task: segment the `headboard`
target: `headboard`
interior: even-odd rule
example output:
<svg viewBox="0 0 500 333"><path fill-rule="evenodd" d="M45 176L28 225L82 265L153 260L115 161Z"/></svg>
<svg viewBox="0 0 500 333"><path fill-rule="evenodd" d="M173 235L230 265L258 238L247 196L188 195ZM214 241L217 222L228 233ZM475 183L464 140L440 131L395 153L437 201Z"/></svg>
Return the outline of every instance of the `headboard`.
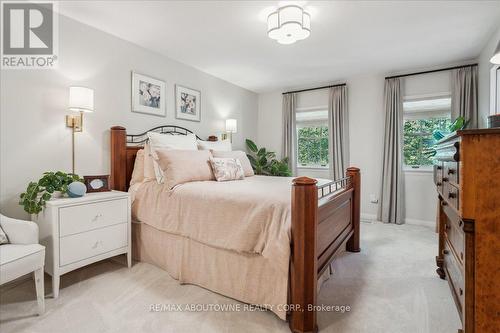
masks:
<svg viewBox="0 0 500 333"><path fill-rule="evenodd" d="M144 144L148 141L147 133L152 131L164 134L177 135L182 135L193 134L193 132L183 127L172 125L166 125L153 128L140 134L127 134L126 129L121 126L114 126L110 128L111 162L111 175L110 177L111 189L122 191L126 191L128 190L134 166L137 151L143 148ZM201 140L197 135L197 139Z"/></svg>

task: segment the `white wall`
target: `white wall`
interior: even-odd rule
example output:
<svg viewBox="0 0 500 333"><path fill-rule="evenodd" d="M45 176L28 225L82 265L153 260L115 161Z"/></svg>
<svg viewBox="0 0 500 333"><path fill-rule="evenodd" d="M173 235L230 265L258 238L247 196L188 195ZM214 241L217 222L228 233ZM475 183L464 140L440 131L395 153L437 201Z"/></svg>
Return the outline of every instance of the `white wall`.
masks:
<svg viewBox="0 0 500 333"><path fill-rule="evenodd" d="M478 60L479 68L479 80L478 87L479 91L478 95L479 101L479 127L483 128L487 126L487 117L490 112L490 70L494 64L491 64L489 60L493 55L497 45L500 40L500 27L491 37L486 45L481 52Z"/></svg>
<svg viewBox="0 0 500 333"><path fill-rule="evenodd" d="M257 138L257 95L249 91L90 27L61 16L60 21L60 65L58 70L1 70L0 156L0 181L1 187L0 210L5 214L20 217L26 217L18 203L18 196L25 188L29 181L38 179L43 172L49 170L71 171L71 130L65 127L64 117L67 113L68 87L72 85L83 85L95 89L95 113L85 114L84 132L76 134L76 172L81 175L109 174L109 126L124 125L130 133L141 132L157 125L172 124L186 127L203 137L223 131L225 118L237 118L239 131L233 137L235 148L244 148L244 138ZM167 118L158 117L131 112L131 70L165 80L167 85ZM178 120L174 119L174 87L176 83L199 90L202 94L201 123Z"/></svg>
<svg viewBox="0 0 500 333"><path fill-rule="evenodd" d="M360 167L362 174L361 212L364 219L375 219L378 205L370 202L370 195L379 196L381 183L385 115L383 108L384 74L372 74L349 78L347 82L350 135L350 165ZM432 180L432 174L428 172L405 172L405 199L407 223L425 223L432 224L435 219L436 207L436 192ZM259 144L268 147L281 147L281 91L259 95L259 129L258 140ZM403 80L404 95L409 96L424 95L436 93L445 93L450 91L450 72L442 72L410 77ZM303 170L299 175L307 175L311 177L327 177L327 173L314 170ZM298 106L303 106L314 98L304 97ZM312 96L317 100L321 100L321 93Z"/></svg>

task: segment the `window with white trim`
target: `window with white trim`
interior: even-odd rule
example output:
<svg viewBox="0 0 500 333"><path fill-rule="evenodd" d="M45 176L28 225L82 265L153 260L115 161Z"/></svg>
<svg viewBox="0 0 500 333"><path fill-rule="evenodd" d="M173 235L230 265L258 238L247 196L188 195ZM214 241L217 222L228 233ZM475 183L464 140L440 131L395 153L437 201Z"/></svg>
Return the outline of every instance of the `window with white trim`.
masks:
<svg viewBox="0 0 500 333"><path fill-rule="evenodd" d="M430 153L435 141L433 135L434 131L438 130L443 132L447 131L451 123L451 95L437 95L414 98L405 98L403 105L403 142L404 165L406 169L430 169L433 163L433 157Z"/></svg>
<svg viewBox="0 0 500 333"><path fill-rule="evenodd" d="M296 116L297 140L297 164L298 168L328 168L328 163L329 159L328 154L328 143L329 139L328 128L328 110L324 108L305 108L303 109L297 109Z"/></svg>

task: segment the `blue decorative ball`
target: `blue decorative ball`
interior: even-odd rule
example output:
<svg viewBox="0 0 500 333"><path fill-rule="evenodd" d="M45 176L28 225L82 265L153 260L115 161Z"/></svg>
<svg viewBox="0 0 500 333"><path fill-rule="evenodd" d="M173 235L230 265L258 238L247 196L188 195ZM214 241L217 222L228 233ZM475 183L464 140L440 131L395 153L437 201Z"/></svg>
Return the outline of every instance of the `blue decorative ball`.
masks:
<svg viewBox="0 0 500 333"><path fill-rule="evenodd" d="M86 186L82 182L78 182L76 181L69 184L67 192L69 197L74 198L80 197L84 196L87 190Z"/></svg>

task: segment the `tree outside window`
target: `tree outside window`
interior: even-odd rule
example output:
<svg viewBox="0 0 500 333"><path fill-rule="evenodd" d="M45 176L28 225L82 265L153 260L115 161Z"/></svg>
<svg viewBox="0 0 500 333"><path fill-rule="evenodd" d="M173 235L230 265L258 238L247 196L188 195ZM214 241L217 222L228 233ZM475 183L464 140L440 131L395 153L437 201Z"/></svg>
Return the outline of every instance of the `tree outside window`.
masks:
<svg viewBox="0 0 500 333"><path fill-rule="evenodd" d="M328 167L328 126L307 126L297 128L298 146L298 166L317 167Z"/></svg>

